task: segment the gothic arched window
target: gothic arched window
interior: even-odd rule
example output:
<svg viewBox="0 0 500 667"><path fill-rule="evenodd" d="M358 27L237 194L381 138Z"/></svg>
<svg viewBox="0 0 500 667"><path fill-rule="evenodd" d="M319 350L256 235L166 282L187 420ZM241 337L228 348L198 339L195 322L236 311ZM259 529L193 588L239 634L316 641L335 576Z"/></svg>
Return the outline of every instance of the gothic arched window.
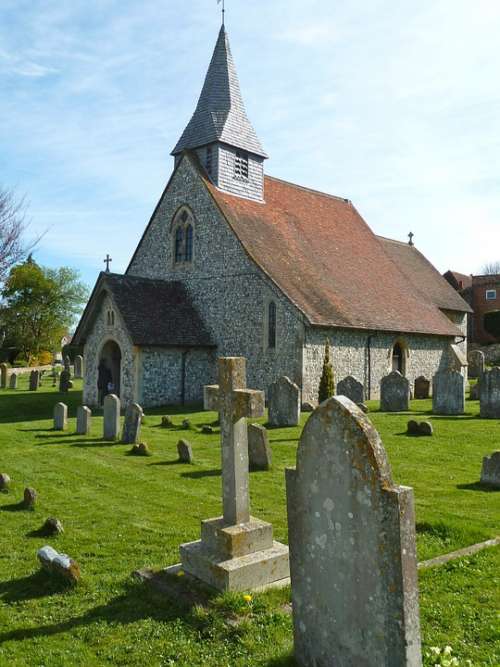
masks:
<svg viewBox="0 0 500 667"><path fill-rule="evenodd" d="M183 261L184 257L183 255L184 237L184 231L182 227L177 227L175 234L175 262L177 263Z"/></svg>
<svg viewBox="0 0 500 667"><path fill-rule="evenodd" d="M405 375L406 369L406 348L402 342L396 342L392 350L392 371L399 371L403 375Z"/></svg>
<svg viewBox="0 0 500 667"><path fill-rule="evenodd" d="M185 256L184 258L186 262L191 262L193 255L193 229L192 225L187 225L185 232Z"/></svg>
<svg viewBox="0 0 500 667"><path fill-rule="evenodd" d="M172 224L173 244L173 248L174 264L182 264L193 262L194 245L194 233L193 216L187 207L182 207L175 217Z"/></svg>
<svg viewBox="0 0 500 667"><path fill-rule="evenodd" d="M277 311L275 302L271 301L268 305L267 329L267 347L270 349L276 349L276 329Z"/></svg>

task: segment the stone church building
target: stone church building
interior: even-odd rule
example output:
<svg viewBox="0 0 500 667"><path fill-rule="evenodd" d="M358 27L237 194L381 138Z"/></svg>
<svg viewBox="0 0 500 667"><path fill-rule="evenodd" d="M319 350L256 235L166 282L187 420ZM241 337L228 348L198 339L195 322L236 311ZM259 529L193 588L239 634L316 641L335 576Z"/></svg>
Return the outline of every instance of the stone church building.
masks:
<svg viewBox="0 0 500 667"><path fill-rule="evenodd" d="M200 401L203 385L215 382L217 356L246 356L249 387L264 390L281 375L287 375L301 387L303 401L316 401L326 339L330 341L336 382L351 374L364 384L367 399L378 396L381 377L397 368L412 381L419 375L430 376L446 366L466 370L466 325L469 306L413 245L376 236L350 201L264 175L266 154L246 114L226 31L222 26L196 109L174 150L175 168L124 275L101 272L75 334L74 343L84 347L85 369L84 402L96 406L108 390L120 395L123 405L135 401L146 407Z"/></svg>

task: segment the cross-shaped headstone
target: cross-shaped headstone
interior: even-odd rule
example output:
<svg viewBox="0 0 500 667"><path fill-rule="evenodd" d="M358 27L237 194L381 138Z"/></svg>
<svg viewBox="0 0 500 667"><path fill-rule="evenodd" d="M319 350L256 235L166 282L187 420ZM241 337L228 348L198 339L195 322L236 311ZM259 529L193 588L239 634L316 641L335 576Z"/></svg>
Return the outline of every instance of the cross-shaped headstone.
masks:
<svg viewBox="0 0 500 667"><path fill-rule="evenodd" d="M223 516L225 525L234 525L250 521L248 447L246 418L258 418L264 415L264 392L246 389L246 359L241 357L219 358L218 365L219 385L204 386L204 406L206 410L214 410L219 411L221 434L223 499Z"/></svg>
<svg viewBox="0 0 500 667"><path fill-rule="evenodd" d="M412 246L414 245L413 240L414 236L415 236L412 231L408 234L409 240L409 245Z"/></svg>
<svg viewBox="0 0 500 667"><path fill-rule="evenodd" d="M111 257L107 254L105 259L103 260L106 265L106 272L110 272L109 264L113 261Z"/></svg>

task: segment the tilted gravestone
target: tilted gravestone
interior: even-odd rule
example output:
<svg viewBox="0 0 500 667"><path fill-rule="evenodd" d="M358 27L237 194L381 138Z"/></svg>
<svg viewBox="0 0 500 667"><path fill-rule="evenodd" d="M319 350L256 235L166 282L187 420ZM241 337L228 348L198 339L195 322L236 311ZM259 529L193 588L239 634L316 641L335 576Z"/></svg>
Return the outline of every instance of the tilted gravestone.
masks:
<svg viewBox="0 0 500 667"><path fill-rule="evenodd" d="M414 399L420 400L429 399L430 395L430 387L431 383L427 378L423 376L419 376L414 383Z"/></svg>
<svg viewBox="0 0 500 667"><path fill-rule="evenodd" d="M299 387L286 376L283 376L269 386L268 397L269 425L278 427L297 426L300 422L300 410L301 404Z"/></svg>
<svg viewBox="0 0 500 667"><path fill-rule="evenodd" d="M8 365L5 363L1 363L0 366L0 387L2 388L6 388L7 386L8 369Z"/></svg>
<svg viewBox="0 0 500 667"><path fill-rule="evenodd" d="M30 372L29 386L29 390L32 391L37 391L40 385L40 372L35 370L34 370Z"/></svg>
<svg viewBox="0 0 500 667"><path fill-rule="evenodd" d="M54 430L59 431L63 431L67 429L67 423L68 409L66 404L60 402L55 405L54 410Z"/></svg>
<svg viewBox="0 0 500 667"><path fill-rule="evenodd" d="M481 418L492 419L500 419L500 368L496 367L488 371L484 372L481 376L480 387L480 414Z"/></svg>
<svg viewBox="0 0 500 667"><path fill-rule="evenodd" d="M270 469L272 462L272 453L269 445L268 434L266 428L257 424L248 424L248 442L249 468L252 470L266 470Z"/></svg>
<svg viewBox="0 0 500 667"><path fill-rule="evenodd" d="M74 377L77 378L82 378L83 376L83 358L80 354L75 357L74 368Z"/></svg>
<svg viewBox="0 0 500 667"><path fill-rule="evenodd" d="M444 415L459 415L464 413L465 409L465 378L459 371L443 371L437 373L433 378L433 413Z"/></svg>
<svg viewBox="0 0 500 667"><path fill-rule="evenodd" d="M125 415L122 437L122 442L125 444L137 444L140 440L140 435L143 412L142 407L136 403L132 403L127 408Z"/></svg>
<svg viewBox="0 0 500 667"><path fill-rule="evenodd" d="M187 441L181 438L177 444L177 449L179 458L179 462L184 463L193 464L193 455L192 448L191 444Z"/></svg>
<svg viewBox="0 0 500 667"><path fill-rule="evenodd" d="M472 378L476 378L480 377L485 370L485 356L483 352L479 350L473 350L468 353L468 376Z"/></svg>
<svg viewBox="0 0 500 667"><path fill-rule="evenodd" d="M264 415L264 392L246 389L246 361L243 357L218 358L219 386L204 386L204 409L219 412L221 436L223 516L202 521L201 540L181 545L180 552L183 570L220 591L241 591L264 587L289 578L288 547L273 540L273 525L250 516L249 495L249 471L246 417L256 418Z"/></svg>
<svg viewBox="0 0 500 667"><path fill-rule="evenodd" d="M60 374L59 379L59 391L62 393L66 393L72 388L71 375L68 370L64 369Z"/></svg>
<svg viewBox="0 0 500 667"><path fill-rule="evenodd" d="M410 390L410 385L408 379L401 375L400 371L394 371L382 378L381 382L380 403L380 410L383 412L400 412L409 410Z"/></svg>
<svg viewBox="0 0 500 667"><path fill-rule="evenodd" d="M9 379L9 388L12 389L17 389L18 378L18 374L14 372L12 372Z"/></svg>
<svg viewBox="0 0 500 667"><path fill-rule="evenodd" d="M414 503L412 488L394 485L385 449L378 434L367 417L347 397L332 397L317 409L306 424L299 443L296 470L286 469L286 480L295 654L298 665L382 667L420 667L421 658Z"/></svg>
<svg viewBox="0 0 500 667"><path fill-rule="evenodd" d="M345 396L355 403L360 404L364 402L364 385L351 376L348 376L337 384L337 395Z"/></svg>
<svg viewBox="0 0 500 667"><path fill-rule="evenodd" d="M481 475L480 479L481 483L496 488L500 488L500 451L496 451L489 456L483 458Z"/></svg>
<svg viewBox="0 0 500 667"><path fill-rule="evenodd" d="M115 394L109 394L104 398L103 415L103 439L107 441L113 441L118 439L120 427L120 400Z"/></svg>
<svg viewBox="0 0 500 667"><path fill-rule="evenodd" d="M91 421L92 413L90 409L86 406L79 406L77 410L77 420L76 433L79 435L89 435L91 428Z"/></svg>

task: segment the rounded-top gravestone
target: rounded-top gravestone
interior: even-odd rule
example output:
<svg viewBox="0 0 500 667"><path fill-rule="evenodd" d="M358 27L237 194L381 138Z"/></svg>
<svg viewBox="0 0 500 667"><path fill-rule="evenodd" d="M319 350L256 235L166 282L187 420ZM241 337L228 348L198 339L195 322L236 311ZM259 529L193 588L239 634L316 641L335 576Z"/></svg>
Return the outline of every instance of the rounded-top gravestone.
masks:
<svg viewBox="0 0 500 667"><path fill-rule="evenodd" d="M500 488L500 451L495 451L490 456L484 457L482 465L481 478L481 483L496 488Z"/></svg>
<svg viewBox="0 0 500 667"><path fill-rule="evenodd" d="M348 376L342 380L337 384L337 395L341 395L345 396L355 403L360 404L364 402L364 387L362 383L358 381L352 376Z"/></svg>
<svg viewBox="0 0 500 667"><path fill-rule="evenodd" d="M0 366L0 384L1 388L6 388L7 386L8 369L8 365L5 363L1 363Z"/></svg>
<svg viewBox="0 0 500 667"><path fill-rule="evenodd" d="M143 414L142 408L138 403L133 403L128 406L126 410L123 430L122 441L125 444L135 444L140 442L140 433Z"/></svg>
<svg viewBox="0 0 500 667"><path fill-rule="evenodd" d="M480 377L485 370L485 356L483 352L479 350L471 350L468 354L468 373L469 377L474 378Z"/></svg>
<svg viewBox="0 0 500 667"><path fill-rule="evenodd" d="M410 385L408 379L401 375L400 371L394 371L381 379L380 410L383 412L400 412L409 410L410 390Z"/></svg>
<svg viewBox="0 0 500 667"><path fill-rule="evenodd" d="M415 381L414 386L414 398L418 400L422 400L430 398L430 382L427 378L423 376L419 376Z"/></svg>
<svg viewBox="0 0 500 667"><path fill-rule="evenodd" d="M113 441L119 438L120 422L120 399L115 394L109 394L104 397L103 418L103 438L107 441Z"/></svg>

